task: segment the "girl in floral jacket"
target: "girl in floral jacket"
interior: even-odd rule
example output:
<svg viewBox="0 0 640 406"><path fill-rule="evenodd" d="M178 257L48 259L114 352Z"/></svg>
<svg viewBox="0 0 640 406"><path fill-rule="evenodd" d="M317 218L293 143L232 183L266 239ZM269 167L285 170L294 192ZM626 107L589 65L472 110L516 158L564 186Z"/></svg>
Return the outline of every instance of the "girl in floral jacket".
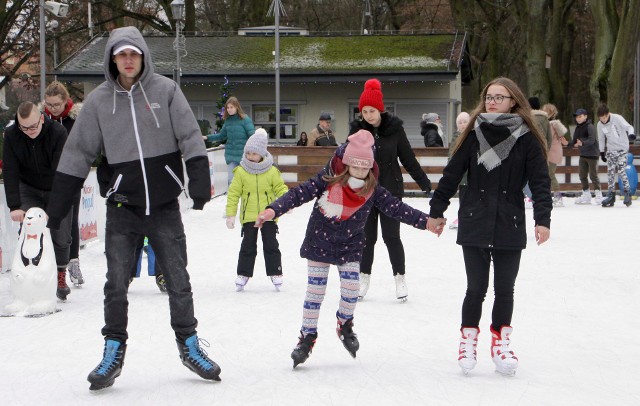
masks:
<svg viewBox="0 0 640 406"><path fill-rule="evenodd" d="M347 351L355 358L359 345L357 337L353 330L353 319L359 291L359 268L365 242L364 228L368 215L374 206L386 215L419 229L425 229L428 215L405 204L377 183L378 170L373 153L374 138L369 131L361 130L348 137L348 142L339 147L328 166L313 178L293 189L271 204L260 214L256 223L257 227L315 198L316 202L310 218L300 253L301 257L308 259L308 283L306 297L304 302L302 326L298 343L291 355L295 366L306 361L310 354L317 338L317 329L320 307L325 295L330 264L335 264L339 270L341 299L337 314L337 334Z"/></svg>
<svg viewBox="0 0 640 406"><path fill-rule="evenodd" d="M226 214L227 218L226 223L229 229L234 228L235 218L238 207L238 203L240 199L240 220L243 238L239 254L237 270L236 287L237 291L242 291L248 281L253 275L255 261L257 254L257 241L258 229L254 225L259 212L265 209L267 205L286 193L288 189L283 180L279 171L273 164L273 158L267 150L268 138L265 129L258 129L247 141L239 167L235 168L233 180L228 191ZM278 229L274 220L264 224L261 230L266 271L277 291L282 286L282 273L281 254L276 236Z"/></svg>

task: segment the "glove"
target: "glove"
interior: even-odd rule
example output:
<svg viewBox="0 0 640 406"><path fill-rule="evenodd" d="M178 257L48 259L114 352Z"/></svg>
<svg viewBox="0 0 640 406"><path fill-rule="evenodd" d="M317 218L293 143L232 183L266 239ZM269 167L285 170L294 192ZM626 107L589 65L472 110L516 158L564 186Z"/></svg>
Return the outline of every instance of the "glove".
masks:
<svg viewBox="0 0 640 406"><path fill-rule="evenodd" d="M601 152L600 155L602 161L606 163L607 161L606 156L605 158L605 153L603 152Z"/></svg>
<svg viewBox="0 0 640 406"><path fill-rule="evenodd" d="M274 219L275 215L275 213L273 209L267 208L259 214L255 222L255 223L254 227L261 228L264 222L269 221Z"/></svg>
<svg viewBox="0 0 640 406"><path fill-rule="evenodd" d="M233 217L227 217L226 220L226 225L228 229L234 229L235 223L235 216Z"/></svg>
<svg viewBox="0 0 640 406"><path fill-rule="evenodd" d="M634 141L636 139L636 135L634 134L628 134L628 138L630 141Z"/></svg>

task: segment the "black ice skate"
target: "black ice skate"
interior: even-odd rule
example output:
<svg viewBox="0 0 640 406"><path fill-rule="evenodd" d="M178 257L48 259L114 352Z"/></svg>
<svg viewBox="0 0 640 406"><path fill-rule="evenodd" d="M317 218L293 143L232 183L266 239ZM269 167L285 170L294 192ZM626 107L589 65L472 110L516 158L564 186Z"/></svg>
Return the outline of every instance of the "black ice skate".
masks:
<svg viewBox="0 0 640 406"><path fill-rule="evenodd" d="M624 198L623 202L625 206L629 207L632 203L632 198L630 192L626 192L625 190L624 194Z"/></svg>
<svg viewBox="0 0 640 406"><path fill-rule="evenodd" d="M66 282L66 267L62 268L58 268L58 281L56 293L57 298L65 302L67 298L71 291L69 287Z"/></svg>
<svg viewBox="0 0 640 406"><path fill-rule="evenodd" d="M90 373L87 379L91 383L90 390L100 390L112 386L115 380L121 373L122 368L124 364L124 359L126 351L126 344L121 343L118 341L109 339L105 341L105 345L103 354L103 358L99 365Z"/></svg>
<svg viewBox="0 0 640 406"><path fill-rule="evenodd" d="M176 339L180 355L180 359L184 365L203 379L219 381L221 380L219 376L221 372L221 368L214 362L208 358L207 354L200 346L201 341L207 348L210 344L205 340L199 339L196 334L194 334L187 338L184 343Z"/></svg>
<svg viewBox="0 0 640 406"><path fill-rule="evenodd" d="M339 338L347 350L354 359L357 356L355 355L359 348L359 342L357 338L357 334L353 330L353 319L350 319L342 324L339 319L336 331Z"/></svg>
<svg viewBox="0 0 640 406"><path fill-rule="evenodd" d="M611 190L609 190L606 198L602 201L601 206L604 207L613 207L615 202L615 192L614 192Z"/></svg>
<svg viewBox="0 0 640 406"><path fill-rule="evenodd" d="M300 334L299 341L297 345L291 354L291 359L292 357L294 363L293 368L300 364L305 362L308 358L311 353L316 341L317 337L317 333L310 333L305 336L301 330Z"/></svg>

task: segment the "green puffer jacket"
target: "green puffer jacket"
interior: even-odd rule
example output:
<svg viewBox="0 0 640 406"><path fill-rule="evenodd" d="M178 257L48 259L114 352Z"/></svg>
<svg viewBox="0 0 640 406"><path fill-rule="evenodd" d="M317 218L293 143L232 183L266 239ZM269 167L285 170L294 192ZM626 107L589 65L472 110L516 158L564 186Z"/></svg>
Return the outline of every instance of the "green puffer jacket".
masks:
<svg viewBox="0 0 640 406"><path fill-rule="evenodd" d="M225 160L227 164L233 162L240 163L244 152L244 147L249 137L254 134L255 128L253 123L247 114L243 120L239 118L238 113L226 119L219 133L213 134L207 136L207 141L211 142L222 141L226 141L225 146Z"/></svg>
<svg viewBox="0 0 640 406"><path fill-rule="evenodd" d="M265 172L260 174L251 174L245 170L241 165L234 169L234 177L228 191L227 197L226 214L228 218L236 215L238 207L238 200L241 200L240 211L240 223L255 222L259 213L275 200L286 193L288 189L283 180L280 172L274 165Z"/></svg>

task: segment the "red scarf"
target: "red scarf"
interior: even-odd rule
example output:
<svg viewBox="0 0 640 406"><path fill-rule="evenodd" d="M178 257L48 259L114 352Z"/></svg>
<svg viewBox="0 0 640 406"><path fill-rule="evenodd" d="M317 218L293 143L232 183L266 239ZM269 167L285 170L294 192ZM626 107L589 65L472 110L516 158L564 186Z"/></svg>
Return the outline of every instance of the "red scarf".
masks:
<svg viewBox="0 0 640 406"><path fill-rule="evenodd" d="M70 111L73 106L73 102L70 97L68 100L67 98L67 104L63 112L58 116L53 115L48 109L45 104L45 114L46 114L52 119L57 121L66 117L67 117Z"/></svg>
<svg viewBox="0 0 640 406"><path fill-rule="evenodd" d="M372 192L365 196L360 196L357 194L360 189L354 190L347 185L343 186L339 184L334 184L327 189L318 200L319 210L323 213L325 217L332 219L347 220L371 197Z"/></svg>

